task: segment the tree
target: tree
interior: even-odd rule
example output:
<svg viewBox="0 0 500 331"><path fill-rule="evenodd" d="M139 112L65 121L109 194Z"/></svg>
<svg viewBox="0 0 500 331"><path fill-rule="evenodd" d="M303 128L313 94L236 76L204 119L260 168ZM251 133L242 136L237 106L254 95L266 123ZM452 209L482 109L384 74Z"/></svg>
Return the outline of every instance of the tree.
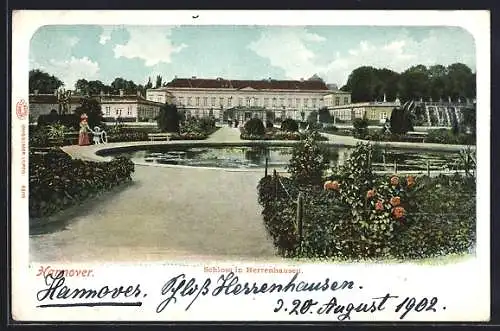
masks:
<svg viewBox="0 0 500 331"><path fill-rule="evenodd" d="M405 134L409 131L413 131L413 126L410 114L408 110L399 107L392 110L390 121L390 129L391 133L396 134Z"/></svg>
<svg viewBox="0 0 500 331"><path fill-rule="evenodd" d="M293 147L292 155L288 165L286 167L293 180L302 185L318 185L322 183L323 179L323 172L327 169L329 162L325 151L320 144L318 139L320 136L317 132L313 131Z"/></svg>
<svg viewBox="0 0 500 331"><path fill-rule="evenodd" d="M179 126L180 118L178 110L175 104L166 104L161 107L157 120L158 128L163 132L167 132L178 133L179 131Z"/></svg>
<svg viewBox="0 0 500 331"><path fill-rule="evenodd" d="M264 135L265 131L265 128L263 122L258 118L252 118L245 123L244 128L244 129L247 134L254 135Z"/></svg>
<svg viewBox="0 0 500 331"><path fill-rule="evenodd" d="M156 83L155 88L158 88L162 86L162 78L159 74L156 78Z"/></svg>
<svg viewBox="0 0 500 331"><path fill-rule="evenodd" d="M427 99L430 93L430 83L429 72L424 65L416 65L418 66L413 66L402 73L400 79L400 95L402 100L406 101L410 100Z"/></svg>
<svg viewBox="0 0 500 331"><path fill-rule="evenodd" d="M281 130L284 131L293 132L297 132L299 129L298 122L290 118L287 119L285 119L281 124Z"/></svg>
<svg viewBox="0 0 500 331"><path fill-rule="evenodd" d="M363 139L367 134L368 132L368 122L366 118L355 118L353 122L354 133L354 137Z"/></svg>
<svg viewBox="0 0 500 331"><path fill-rule="evenodd" d="M319 118L319 122L322 123L333 123L334 121L333 117L329 111L325 106L318 111Z"/></svg>
<svg viewBox="0 0 500 331"><path fill-rule="evenodd" d="M447 82L446 91L450 97L456 100L458 97L467 98L471 98L476 95L475 90L475 76L472 72L470 68L464 64L460 63L455 63L447 66Z"/></svg>
<svg viewBox="0 0 500 331"><path fill-rule="evenodd" d="M83 97L80 101L80 106L73 111L80 117L84 112L88 117L88 123L91 128L102 124L103 116L100 103L96 99L87 97Z"/></svg>
<svg viewBox="0 0 500 331"><path fill-rule="evenodd" d="M117 94L120 90L124 90L125 94L135 94L137 90L137 86L134 82L130 80L128 81L120 77L117 77L111 84L111 89L113 94Z"/></svg>
<svg viewBox="0 0 500 331"><path fill-rule="evenodd" d="M148 82L145 86L145 89L151 89L152 87L151 77L148 78Z"/></svg>
<svg viewBox="0 0 500 331"><path fill-rule="evenodd" d="M53 94L55 90L56 90L63 86L64 84L60 79L41 70L36 69L29 71L29 92L34 94L35 90L42 94Z"/></svg>
<svg viewBox="0 0 500 331"><path fill-rule="evenodd" d="M351 99L353 102L368 101L374 101L377 97L376 87L380 84L380 80L377 76L377 71L374 67L366 66L362 66L352 71L348 78L346 85L341 88L342 91L351 91Z"/></svg>
<svg viewBox="0 0 500 331"><path fill-rule="evenodd" d="M314 124L318 122L318 111L314 110L312 111L311 111L307 117L307 122L310 124Z"/></svg>

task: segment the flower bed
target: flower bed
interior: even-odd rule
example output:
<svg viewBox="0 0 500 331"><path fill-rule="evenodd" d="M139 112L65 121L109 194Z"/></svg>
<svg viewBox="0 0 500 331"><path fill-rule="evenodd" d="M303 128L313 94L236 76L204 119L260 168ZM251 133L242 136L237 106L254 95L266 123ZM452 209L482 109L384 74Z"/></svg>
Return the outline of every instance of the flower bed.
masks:
<svg viewBox="0 0 500 331"><path fill-rule="evenodd" d="M378 176L372 173L370 165L370 147L366 145L358 145L344 165L334 170L334 174L325 181L323 185L300 185L291 178L278 177L287 191L280 184L276 185L276 179L269 176L261 179L258 187L259 195L259 202L263 207L263 215L265 226L279 252L286 257L331 258L352 259L379 258L422 258L467 252L475 245L475 177L456 175L434 177ZM297 198L300 191L303 198L303 237L300 241L297 219Z"/></svg>
<svg viewBox="0 0 500 331"><path fill-rule="evenodd" d="M131 176L134 171L134 164L127 158L119 157L109 162L95 162L73 159L62 151L55 149L42 154L30 150L30 160L29 171L30 175L29 188L29 217L45 217L76 204L90 197L98 195L123 183L131 180Z"/></svg>

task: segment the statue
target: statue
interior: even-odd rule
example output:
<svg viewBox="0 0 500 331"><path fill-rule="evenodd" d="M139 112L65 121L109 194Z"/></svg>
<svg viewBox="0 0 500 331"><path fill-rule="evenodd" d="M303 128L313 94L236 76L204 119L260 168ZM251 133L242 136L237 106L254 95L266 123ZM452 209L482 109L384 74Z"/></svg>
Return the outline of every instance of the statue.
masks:
<svg viewBox="0 0 500 331"><path fill-rule="evenodd" d="M63 89L61 89L57 91L57 98L59 105L59 113L60 115L64 115L68 113L69 111L69 106L71 99L72 91L66 91Z"/></svg>

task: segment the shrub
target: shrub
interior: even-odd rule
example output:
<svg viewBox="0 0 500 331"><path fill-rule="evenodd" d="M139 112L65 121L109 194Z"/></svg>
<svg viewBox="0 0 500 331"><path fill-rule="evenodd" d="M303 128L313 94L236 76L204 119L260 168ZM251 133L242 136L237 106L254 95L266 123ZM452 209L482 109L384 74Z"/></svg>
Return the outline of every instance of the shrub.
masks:
<svg viewBox="0 0 500 331"><path fill-rule="evenodd" d="M359 144L352 152L345 164L335 169L333 174L322 188L317 186L302 186L295 178L269 177L262 178L258 186L259 202L263 207L262 213L266 228L279 252L285 257L333 257L345 259L386 258L396 258L400 259L433 257L447 254L468 252L475 243L475 180L473 176L464 177L459 175L433 177L378 176L371 171L370 154L377 152L369 145ZM303 237L299 242L296 218L296 198L301 191L303 198Z"/></svg>
<svg viewBox="0 0 500 331"><path fill-rule="evenodd" d="M356 118L353 122L354 133L354 137L363 139L367 134L368 132L368 122L365 118L361 119L360 118Z"/></svg>
<svg viewBox="0 0 500 331"><path fill-rule="evenodd" d="M299 184L312 185L317 185L322 182L323 174L327 167L329 162L326 156L326 153L319 143L319 134L315 131L304 136L298 144L294 146L291 159L287 167L292 179Z"/></svg>
<svg viewBox="0 0 500 331"><path fill-rule="evenodd" d="M294 120L289 118L287 119L285 119L281 124L281 128L283 131L296 132L299 130L299 126L297 122L297 121Z"/></svg>
<svg viewBox="0 0 500 331"><path fill-rule="evenodd" d="M88 198L99 194L131 179L131 175L134 170L134 164L127 158L119 157L109 162L93 162L74 159L60 150L52 150L45 154L30 152L29 213L31 217L44 217L78 203Z"/></svg>
<svg viewBox="0 0 500 331"><path fill-rule="evenodd" d="M265 128L263 122L258 118L252 118L245 123L244 128L245 133L251 135L264 135L265 131Z"/></svg>
<svg viewBox="0 0 500 331"><path fill-rule="evenodd" d="M52 113L48 115L40 115L37 120L37 126L42 127L58 123L65 126L69 128L75 128L75 129L79 128L79 120L80 122L79 116L75 114L71 114L59 115L56 113Z"/></svg>
<svg viewBox="0 0 500 331"><path fill-rule="evenodd" d="M411 118L409 111L402 108L394 108L391 114L390 121L390 129L391 133L398 134L405 134L409 131L413 131L413 126Z"/></svg>
<svg viewBox="0 0 500 331"><path fill-rule="evenodd" d="M176 105L172 104L165 104L160 110L157 120L158 128L163 132L169 132L173 133L175 132L179 133L179 125L180 117Z"/></svg>

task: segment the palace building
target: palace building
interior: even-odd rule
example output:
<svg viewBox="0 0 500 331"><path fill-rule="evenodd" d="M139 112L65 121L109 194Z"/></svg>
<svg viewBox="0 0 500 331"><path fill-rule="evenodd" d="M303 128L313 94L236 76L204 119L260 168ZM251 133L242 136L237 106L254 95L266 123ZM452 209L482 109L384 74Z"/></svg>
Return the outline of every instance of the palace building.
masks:
<svg viewBox="0 0 500 331"><path fill-rule="evenodd" d="M305 119L311 111L321 109L329 104L342 105L350 103L350 93L338 90L335 85L329 86L321 80L276 80L272 79L256 80L232 80L220 78L210 79L192 77L190 78L175 78L163 87L154 89L147 89L146 94L146 99L155 102L176 104L179 109L184 109L187 116L201 117L206 116L212 116L219 120L223 119L228 110L233 110L229 113L241 122L253 117L258 117L264 120L271 115L273 120L282 120L286 118Z"/></svg>
<svg viewBox="0 0 500 331"><path fill-rule="evenodd" d="M157 116L164 103L148 100L139 93L135 94L124 94L124 90L120 90L118 95L113 95L101 93L99 96L92 96L92 98L97 99L101 106L101 110L105 121L115 121L118 119L124 122L144 122L153 121ZM39 116L49 114L54 110L59 111L59 102L56 90L53 94L40 94L36 92L29 95L29 110L30 122L36 122ZM72 94L68 103L68 111L71 113L80 106L80 101L85 96Z"/></svg>

